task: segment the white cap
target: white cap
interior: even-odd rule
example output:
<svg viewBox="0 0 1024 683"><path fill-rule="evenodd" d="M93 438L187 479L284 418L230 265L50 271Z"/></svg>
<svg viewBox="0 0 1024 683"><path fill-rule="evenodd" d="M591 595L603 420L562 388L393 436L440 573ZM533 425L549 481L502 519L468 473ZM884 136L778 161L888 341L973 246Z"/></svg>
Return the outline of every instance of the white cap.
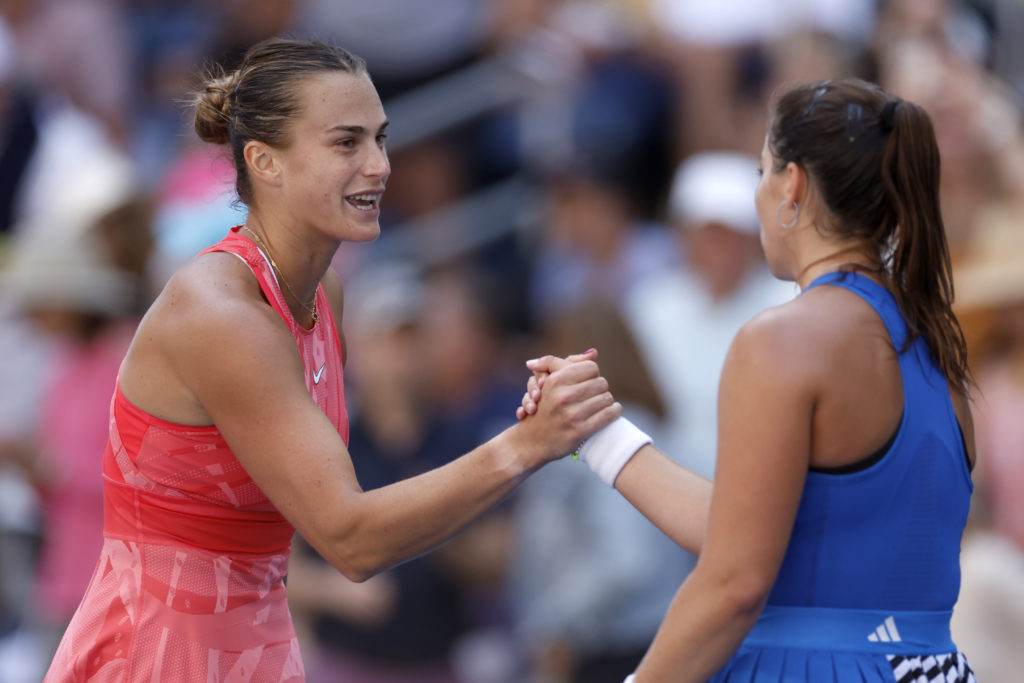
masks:
<svg viewBox="0 0 1024 683"><path fill-rule="evenodd" d="M753 156L735 152L709 152L691 155L678 167L673 180L669 203L670 217L675 221L694 226L710 223L717 223L746 234L755 235L759 233L759 225L755 206L754 195L758 182L758 161Z"/></svg>

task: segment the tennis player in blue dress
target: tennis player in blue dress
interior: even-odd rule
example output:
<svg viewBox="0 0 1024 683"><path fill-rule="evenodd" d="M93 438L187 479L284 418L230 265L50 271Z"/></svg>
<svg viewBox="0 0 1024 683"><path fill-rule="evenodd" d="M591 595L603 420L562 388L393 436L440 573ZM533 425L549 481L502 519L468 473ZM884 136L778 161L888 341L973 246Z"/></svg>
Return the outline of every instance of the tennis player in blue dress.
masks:
<svg viewBox="0 0 1024 683"><path fill-rule="evenodd" d="M718 456L714 486L678 465L651 446L647 436L621 418L585 442L578 453L603 479L700 560L673 600L656 637L631 680L636 683L719 682L969 682L975 677L951 638L949 623L960 585L959 550L971 496L974 450L965 341L951 308L953 294L947 244L939 206L939 155L931 122L925 110L863 81L847 79L794 87L775 100L761 160L762 177L755 196L767 262L775 275L801 286L798 298L753 317L734 338L722 373L718 413ZM534 373L520 415L529 414L542 399L543 375L565 361L548 357L530 362Z"/></svg>

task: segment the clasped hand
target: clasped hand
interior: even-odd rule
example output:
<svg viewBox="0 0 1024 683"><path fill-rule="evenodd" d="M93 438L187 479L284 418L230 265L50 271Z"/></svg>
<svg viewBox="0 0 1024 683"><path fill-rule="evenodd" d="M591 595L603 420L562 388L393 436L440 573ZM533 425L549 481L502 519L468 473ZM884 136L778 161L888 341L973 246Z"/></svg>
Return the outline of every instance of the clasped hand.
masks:
<svg viewBox="0 0 1024 683"><path fill-rule="evenodd" d="M621 415L621 405L611 396L607 381L601 374L596 362L597 350L591 349L583 353L562 358L550 355L529 360L525 363L532 374L528 381L527 390L515 414L521 422L534 415L554 414L558 423L569 426L548 437L559 439L559 457L577 448L580 443ZM541 401L542 390L545 398Z"/></svg>

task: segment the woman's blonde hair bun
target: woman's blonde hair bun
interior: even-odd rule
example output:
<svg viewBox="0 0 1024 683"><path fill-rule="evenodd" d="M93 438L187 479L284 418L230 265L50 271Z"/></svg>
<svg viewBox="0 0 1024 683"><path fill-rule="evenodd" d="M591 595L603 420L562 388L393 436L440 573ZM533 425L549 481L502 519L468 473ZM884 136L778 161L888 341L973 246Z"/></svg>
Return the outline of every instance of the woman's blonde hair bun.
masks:
<svg viewBox="0 0 1024 683"><path fill-rule="evenodd" d="M239 73L236 71L229 74L221 73L207 77L202 89L194 95L194 128L201 140L215 144L226 144L230 141L231 98L239 79Z"/></svg>

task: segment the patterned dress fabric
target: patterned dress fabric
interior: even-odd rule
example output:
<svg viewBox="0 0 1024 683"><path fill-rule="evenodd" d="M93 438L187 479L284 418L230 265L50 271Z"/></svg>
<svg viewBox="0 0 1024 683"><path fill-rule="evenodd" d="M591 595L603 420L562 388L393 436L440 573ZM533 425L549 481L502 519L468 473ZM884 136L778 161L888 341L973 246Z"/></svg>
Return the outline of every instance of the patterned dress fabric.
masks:
<svg viewBox="0 0 1024 683"><path fill-rule="evenodd" d="M147 682L292 683L306 679L283 585L294 530L244 470L215 426L184 426L161 420L131 404L117 386L111 405L110 434L103 463L105 525L101 554L90 584L51 664L45 683L83 682L94 683ZM348 427L342 375L342 350L323 287L317 290L316 305L321 319L308 331L293 319L266 257L234 228L223 241L207 250L235 253L251 267L268 300L292 331L302 358L310 393L347 443Z"/></svg>

